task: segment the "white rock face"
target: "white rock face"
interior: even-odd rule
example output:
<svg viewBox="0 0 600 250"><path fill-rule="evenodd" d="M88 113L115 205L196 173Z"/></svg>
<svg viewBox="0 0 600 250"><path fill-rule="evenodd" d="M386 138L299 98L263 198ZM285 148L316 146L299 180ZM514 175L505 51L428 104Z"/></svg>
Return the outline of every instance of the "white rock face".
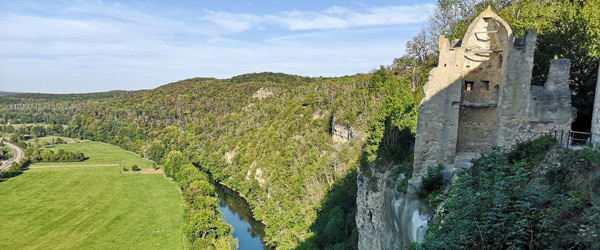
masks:
<svg viewBox="0 0 600 250"><path fill-rule="evenodd" d="M261 99L267 98L273 96L273 91L267 88L261 87L258 91L254 93L252 97L254 98Z"/></svg>
<svg viewBox="0 0 600 250"><path fill-rule="evenodd" d="M355 135L353 129L348 125L337 123L336 122L335 117L333 117L331 121L331 135L334 142L348 142L354 139L355 139Z"/></svg>
<svg viewBox="0 0 600 250"><path fill-rule="evenodd" d="M237 152L231 151L227 152L224 155L227 164L230 165L232 164L232 161L236 153Z"/></svg>
<svg viewBox="0 0 600 250"><path fill-rule="evenodd" d="M415 192L402 193L396 190L396 183L405 177L401 176L395 179L390 178L390 170L382 173L373 171L373 180L376 184L375 190L369 190L369 178L359 173L357 182L358 186L356 222L359 234L359 240L358 245L359 249L377 250L380 249L403 249L408 246L411 242L423 242L426 229L428 216L420 213L419 208L421 205Z"/></svg>
<svg viewBox="0 0 600 250"><path fill-rule="evenodd" d="M255 178L258 182L259 186L263 187L265 183L265 179L263 177L262 179L263 173L263 172L261 168L257 168L255 174Z"/></svg>

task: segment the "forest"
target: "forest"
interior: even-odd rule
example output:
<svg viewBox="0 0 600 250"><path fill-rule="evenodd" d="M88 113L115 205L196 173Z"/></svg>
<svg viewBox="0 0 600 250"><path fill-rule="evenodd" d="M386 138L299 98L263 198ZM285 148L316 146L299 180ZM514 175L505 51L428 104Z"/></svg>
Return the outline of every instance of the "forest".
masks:
<svg viewBox="0 0 600 250"><path fill-rule="evenodd" d="M130 96L144 91L111 91L107 92L78 94L54 94L32 93L14 93L4 92L0 99L0 122L3 124L10 124L37 123L66 125L69 123L71 116L78 112L86 105L105 102L127 98Z"/></svg>
<svg viewBox="0 0 600 250"><path fill-rule="evenodd" d="M197 188L188 187L191 180L185 177L188 171L209 172L214 180L233 188L247 198L256 219L266 224L266 241L268 245L283 249L295 248L300 244L306 248L322 248L339 244L340 248L352 247L357 238L354 222L355 192L348 192L342 197L328 197L328 191L338 185L355 186L355 176L363 160L376 159L377 151L370 148L364 155L362 149L366 142L368 147L377 149L387 123L408 128L405 133L412 137L416 123L416 109L421 91L412 91L408 79L394 76L385 69L380 69L376 73L328 79L314 79L307 81L300 77L268 73L253 74L239 77L254 80L249 82L211 79L190 79L170 84L126 100L86 107L85 111L76 115L63 133L68 136L108 142L142 154L162 164L167 175L180 182L186 196L196 195ZM348 142L334 142L331 137L331 124L334 119L336 123L350 126L356 134L356 139ZM196 209L188 212L186 225L194 232L200 230ZM272 94L268 97L252 97L259 89ZM315 224L320 214L326 214L331 220L318 220L324 227ZM345 202L340 204L330 204L329 199ZM333 220L336 224L326 226Z"/></svg>
<svg viewBox="0 0 600 250"><path fill-rule="evenodd" d="M55 95L43 94L17 94L0 97L0 119L4 124L33 123L58 124L42 129L32 127L16 136L54 134L109 143L145 156L162 165L166 174L178 183L187 203L184 230L194 248L230 248L236 245L231 235L231 230L221 219L209 177L235 190L247 199L256 219L266 225L266 244L277 249L355 249L358 237L355 224L356 175L367 166L386 167L399 164L407 167L402 170L410 177L411 152L421 94L429 72L437 63L437 36L443 34L451 39L462 38L470 21L489 5L509 23L517 37L533 27L539 31L533 78L534 83L544 82L550 59L564 56L572 61L571 77L572 99L579 113L575 126L584 127L591 114L600 50L600 1L525 0L521 1L488 1L440 0L428 26L406 44L406 54L366 74L327 78L308 77L266 72L241 75L229 79L195 78L175 82L150 90L131 92L120 91L103 93ZM338 143L332 139L334 124L352 129L355 139ZM452 209L461 209L460 203L452 203L446 216L452 215ZM432 233L430 239L450 229L443 228ZM10 126L3 126L2 131L20 131Z"/></svg>

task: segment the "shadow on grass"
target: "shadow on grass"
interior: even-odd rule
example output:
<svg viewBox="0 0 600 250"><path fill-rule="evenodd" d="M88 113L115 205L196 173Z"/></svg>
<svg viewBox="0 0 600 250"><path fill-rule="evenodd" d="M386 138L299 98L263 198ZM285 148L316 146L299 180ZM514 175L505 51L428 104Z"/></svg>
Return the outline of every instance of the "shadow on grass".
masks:
<svg viewBox="0 0 600 250"><path fill-rule="evenodd" d="M1 175L4 173L0 173L0 183L1 183L11 178L21 175L23 173L22 171L17 173L16 173L9 176L7 176ZM25 169L24 169L22 170L27 170Z"/></svg>
<svg viewBox="0 0 600 250"><path fill-rule="evenodd" d="M11 178L16 177L22 174L23 174L23 172L29 169L30 162L27 162L23 165L25 166L20 167L18 171L13 171L9 169L4 171L0 172L0 183L5 181Z"/></svg>

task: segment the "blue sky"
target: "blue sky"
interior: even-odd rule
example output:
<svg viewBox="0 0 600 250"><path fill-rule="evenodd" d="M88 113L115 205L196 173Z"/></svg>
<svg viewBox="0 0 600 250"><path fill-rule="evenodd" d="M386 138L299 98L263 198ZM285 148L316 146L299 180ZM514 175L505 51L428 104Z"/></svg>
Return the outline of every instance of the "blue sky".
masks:
<svg viewBox="0 0 600 250"><path fill-rule="evenodd" d="M368 72L380 65L392 64L393 59L403 55L406 41L410 40L426 23L437 1L397 0L351 1L328 0L280 1L186 1L182 0L162 1L91 1L81 0L59 1L18 1L0 0L0 91L63 93L97 92L119 89L129 90L154 88L174 81L194 77L209 77L226 78L246 73L270 71L310 76L341 76Z"/></svg>

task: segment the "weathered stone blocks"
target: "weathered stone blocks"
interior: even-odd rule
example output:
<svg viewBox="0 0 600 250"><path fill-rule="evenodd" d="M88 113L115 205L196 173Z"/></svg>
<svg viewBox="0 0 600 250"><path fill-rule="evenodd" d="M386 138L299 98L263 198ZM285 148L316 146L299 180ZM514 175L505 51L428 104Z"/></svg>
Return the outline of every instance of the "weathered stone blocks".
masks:
<svg viewBox="0 0 600 250"><path fill-rule="evenodd" d="M461 170L468 164L468 157L474 157L483 152L492 150L492 146L510 147L521 141L558 131L567 136L575 111L571 106L571 93L569 89L569 78L570 62L565 59L558 59L551 62L547 83L543 86L530 86L537 32L534 28L524 36L516 39L507 23L488 8L475 19L468 29L463 40L452 46L445 37L441 36L439 40L439 65L430 72L429 81L424 88L424 97L419 108L413 171L413 178L421 178L428 166L445 165L447 172L455 172L455 162L459 161Z"/></svg>

